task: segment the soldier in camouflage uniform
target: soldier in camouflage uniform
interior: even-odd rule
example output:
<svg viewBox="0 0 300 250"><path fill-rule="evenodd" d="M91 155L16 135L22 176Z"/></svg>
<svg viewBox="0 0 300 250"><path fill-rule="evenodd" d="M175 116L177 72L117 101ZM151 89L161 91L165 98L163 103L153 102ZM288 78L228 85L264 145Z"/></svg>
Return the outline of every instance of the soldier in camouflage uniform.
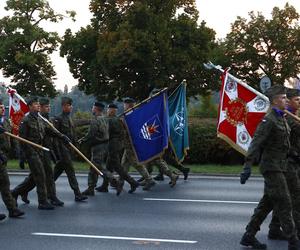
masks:
<svg viewBox="0 0 300 250"><path fill-rule="evenodd" d="M129 169L130 166L134 167L141 175L145 181L140 185L144 185L143 190L150 190L151 187L155 185L155 182L145 166L138 163L134 152L132 146L129 135L126 129L125 130L125 138L124 143L125 149L122 158L122 165L125 171L128 173ZM134 99L130 98L126 98L124 101L124 111L128 110L133 107L135 103Z"/></svg>
<svg viewBox="0 0 300 250"><path fill-rule="evenodd" d="M107 178L105 174L106 170L104 166L107 156L108 144L109 134L108 127L108 123L107 119L103 115L103 113L105 106L103 103L96 101L93 106L92 111L93 115L88 132L83 138L79 140L80 144L86 144L91 150L91 160L94 165L104 174L103 178ZM88 188L82 193L85 195L94 196L94 190L96 186L98 179L98 174L91 166L88 176Z"/></svg>
<svg viewBox="0 0 300 250"><path fill-rule="evenodd" d="M57 180L60 175L65 171L69 182L70 186L74 192L75 197L75 201L80 202L86 200L87 196L82 195L80 191L79 186L75 174L75 170L72 161L72 153L71 149L68 144L65 144L60 141L56 141L56 154L58 161L54 168L54 180ZM67 136L70 140L70 142L75 143L77 142L75 130L73 122L71 118L72 104L73 100L68 97L62 97L61 103L62 107L62 113L54 119L54 125L56 129Z"/></svg>
<svg viewBox="0 0 300 250"><path fill-rule="evenodd" d="M287 121L291 129L290 140L291 146L288 158L287 170L286 175L287 182L291 197L293 209L293 216L297 230L298 236L299 238L300 230L300 181L297 172L300 168L299 169L300 159L300 123L290 116L287 116ZM277 215L273 212L272 220L269 226L269 232L268 236L270 239L281 240L287 239L286 238L281 229L280 221ZM300 106L300 91L296 89L287 89L287 96L289 100L289 104L287 109L292 113L296 115L299 110Z"/></svg>
<svg viewBox="0 0 300 250"><path fill-rule="evenodd" d="M259 242L255 237L256 233L260 230L260 226L270 212L274 210L280 221L283 231L288 236L288 244L289 250L294 250L298 249L297 244L298 238L296 232L295 224L292 215L292 203L286 177L287 159L290 147L290 128L287 123L283 111L287 105L287 100L284 87L280 85L275 85L267 90L265 94L269 97L271 104L271 110L263 119L256 129L254 136L247 153L245 160L244 169L240 177L241 183L244 184L251 174L251 165L259 161L260 170L264 178L264 194L253 214L250 221L246 227L246 231L239 243L244 246L250 246L256 249L267 249L266 245Z"/></svg>
<svg viewBox="0 0 300 250"><path fill-rule="evenodd" d="M62 206L65 204L57 198L55 184L53 176L52 159L51 152L44 152L43 157L43 163L46 179L47 194L51 204L55 206ZM21 195L22 199L25 203L30 203L27 197L29 192L36 186L34 180L32 173L29 174L29 175L23 182L13 189L12 194L17 201L18 196ZM45 119L49 120L50 102L48 98L41 98L39 99L41 114ZM43 145L53 151L53 138L49 134L45 134L43 141Z"/></svg>
<svg viewBox="0 0 300 250"><path fill-rule="evenodd" d="M0 190L2 198L3 201L5 205L9 212L9 217L15 218L24 215L24 212L16 208L16 204L14 199L10 191L10 184L9 179L6 168L7 158L6 154L7 154L10 148L10 138L2 133L6 132L5 131L11 132L11 128L9 120L5 119L4 114L5 108L2 102L2 100L0 100ZM6 217L4 214L0 214L0 220L2 220Z"/></svg>
<svg viewBox="0 0 300 250"><path fill-rule="evenodd" d="M46 134L59 138L65 143L69 143L69 139L64 135L58 132L51 127L37 115L40 110L40 105L37 97L31 97L27 103L30 111L28 115L24 117L20 125L19 132L20 136L37 144L42 144L44 140ZM45 152L30 145L23 143L22 142L21 146L24 153L30 169L37 191L39 205L38 206L39 209L49 210L54 208L48 201L46 182L47 179L45 165L44 167Z"/></svg>
<svg viewBox="0 0 300 250"><path fill-rule="evenodd" d="M119 174L120 178L126 181L130 184L130 188L129 193L133 193L140 184L132 178L123 168L121 164L121 160L124 150L124 135L125 137L124 130L124 125L120 119L116 115L118 107L114 104L109 104L107 112L108 116L109 130L108 155L106 164L108 172L113 173L115 170ZM102 189L108 188L108 181L104 181L101 187ZM120 187L118 182L117 184L117 195L119 195L122 189Z"/></svg>

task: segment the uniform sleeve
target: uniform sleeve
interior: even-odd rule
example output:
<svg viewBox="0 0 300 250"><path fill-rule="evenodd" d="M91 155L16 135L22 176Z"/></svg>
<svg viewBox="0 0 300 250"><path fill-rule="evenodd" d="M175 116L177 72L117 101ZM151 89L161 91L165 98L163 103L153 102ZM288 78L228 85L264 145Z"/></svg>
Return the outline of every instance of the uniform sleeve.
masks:
<svg viewBox="0 0 300 250"><path fill-rule="evenodd" d="M63 136L64 135L57 130L48 124L49 123L44 122L45 126L46 133L50 135L51 136L59 138L62 138Z"/></svg>
<svg viewBox="0 0 300 250"><path fill-rule="evenodd" d="M273 124L272 120L264 118L258 126L255 132L245 158L245 162L251 165L259 161L263 148L263 146L268 139L270 135L273 125Z"/></svg>
<svg viewBox="0 0 300 250"><path fill-rule="evenodd" d="M94 120L91 120L90 125L88 131L84 137L82 139L83 142L88 142L94 138L95 138L97 129L97 125L96 120L92 119Z"/></svg>
<svg viewBox="0 0 300 250"><path fill-rule="evenodd" d="M29 130L27 122L24 120L20 123L19 128L19 136L25 139L29 138L28 137L28 131L29 133L28 128ZM31 146L28 145L28 144L21 142L20 141L20 147L22 152L23 150L24 155L29 154L30 150L31 150Z"/></svg>
<svg viewBox="0 0 300 250"><path fill-rule="evenodd" d="M289 117L287 118L288 124L293 132L293 134L300 137L300 123L293 118L291 117Z"/></svg>

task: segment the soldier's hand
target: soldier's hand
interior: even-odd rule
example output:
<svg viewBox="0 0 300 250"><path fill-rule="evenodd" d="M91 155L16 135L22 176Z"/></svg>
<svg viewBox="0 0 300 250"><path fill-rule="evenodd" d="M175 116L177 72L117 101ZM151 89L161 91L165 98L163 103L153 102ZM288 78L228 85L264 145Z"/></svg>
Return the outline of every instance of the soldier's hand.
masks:
<svg viewBox="0 0 300 250"><path fill-rule="evenodd" d="M4 154L0 154L0 165L5 165L7 162L7 158Z"/></svg>
<svg viewBox="0 0 300 250"><path fill-rule="evenodd" d="M0 127L0 134L4 133L5 132L7 131L1 126Z"/></svg>
<svg viewBox="0 0 300 250"><path fill-rule="evenodd" d="M64 143L66 144L70 144L71 142L71 140L65 135L64 134L61 138Z"/></svg>
<svg viewBox="0 0 300 250"><path fill-rule="evenodd" d="M240 174L240 182L241 184L245 184L247 180L248 180L251 175L251 165L250 165L247 163L245 163L243 169L243 170Z"/></svg>

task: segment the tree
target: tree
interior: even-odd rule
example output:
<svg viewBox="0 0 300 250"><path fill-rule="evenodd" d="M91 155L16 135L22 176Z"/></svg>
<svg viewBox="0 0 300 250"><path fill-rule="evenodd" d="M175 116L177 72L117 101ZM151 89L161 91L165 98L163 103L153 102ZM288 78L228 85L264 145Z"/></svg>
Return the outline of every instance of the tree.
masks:
<svg viewBox="0 0 300 250"><path fill-rule="evenodd" d="M140 99L147 97L153 88L169 87L173 89L186 78L188 85L188 95L195 95L206 91L209 86L206 76L206 72L201 63L208 61L208 56L214 40L215 32L203 23L197 25L198 15L194 0L138 0L134 1L92 0L89 7L93 13L93 18L90 25L82 29L74 35L68 30L65 34L61 50L61 55L66 56L73 76L79 80L79 88L89 94L94 94L99 99L109 100L121 98L123 96L130 96Z"/></svg>
<svg viewBox="0 0 300 250"><path fill-rule="evenodd" d="M232 26L231 32L227 35L225 43L226 51L226 56L230 59L232 68L239 77L243 78L250 84L257 86L260 78L264 75L269 76L274 84L283 84L288 78L297 76L300 72L300 29L297 23L299 16L294 7L287 4L282 10L277 7L273 7L272 17L269 21L260 13L256 14L252 12L249 13L250 20L248 21L244 18L238 17Z"/></svg>
<svg viewBox="0 0 300 250"><path fill-rule="evenodd" d="M54 78L56 74L49 56L57 47L60 39L56 32L48 32L40 27L41 22L47 21L50 22L58 22L62 20L64 16L60 14L55 13L46 0L7 0L5 10L13 12L12 16L6 16L0 19L0 67L5 77L11 77L12 82L16 84L14 87L23 95L32 94L42 96L46 96L54 97L56 93L53 83ZM74 17L75 13L69 10L68 15Z"/></svg>

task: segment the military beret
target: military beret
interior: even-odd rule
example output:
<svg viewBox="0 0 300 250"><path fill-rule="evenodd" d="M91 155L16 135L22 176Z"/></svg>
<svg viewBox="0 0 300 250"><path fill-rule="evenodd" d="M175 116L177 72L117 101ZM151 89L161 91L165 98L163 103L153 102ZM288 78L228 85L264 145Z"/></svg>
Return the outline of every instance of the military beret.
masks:
<svg viewBox="0 0 300 250"><path fill-rule="evenodd" d="M125 103L132 104L130 103L135 103L135 100L132 98L128 98L130 97L126 98L122 101Z"/></svg>
<svg viewBox="0 0 300 250"><path fill-rule="evenodd" d="M73 102L72 98L68 97L62 97L61 101L61 105L70 104L71 106Z"/></svg>
<svg viewBox="0 0 300 250"><path fill-rule="evenodd" d="M49 105L50 101L48 98L42 97L38 99L40 100L39 101L40 105Z"/></svg>
<svg viewBox="0 0 300 250"><path fill-rule="evenodd" d="M116 104L112 103L111 102L108 106L108 108L111 108L118 109L118 106Z"/></svg>
<svg viewBox="0 0 300 250"><path fill-rule="evenodd" d="M98 107L103 109L105 106L102 102L96 101L94 102L94 106Z"/></svg>
<svg viewBox="0 0 300 250"><path fill-rule="evenodd" d="M269 99L273 99L275 96L279 95L286 94L286 87L282 86L284 85L277 84L275 85L274 85L267 89L265 93L264 93Z"/></svg>
<svg viewBox="0 0 300 250"><path fill-rule="evenodd" d="M32 97L28 97L26 101L26 102L28 106L34 103L35 102L39 102L39 100L37 96L30 96Z"/></svg>
<svg viewBox="0 0 300 250"><path fill-rule="evenodd" d="M287 88L287 93L286 91L287 96L289 99L296 96L300 96L300 90L298 89Z"/></svg>

